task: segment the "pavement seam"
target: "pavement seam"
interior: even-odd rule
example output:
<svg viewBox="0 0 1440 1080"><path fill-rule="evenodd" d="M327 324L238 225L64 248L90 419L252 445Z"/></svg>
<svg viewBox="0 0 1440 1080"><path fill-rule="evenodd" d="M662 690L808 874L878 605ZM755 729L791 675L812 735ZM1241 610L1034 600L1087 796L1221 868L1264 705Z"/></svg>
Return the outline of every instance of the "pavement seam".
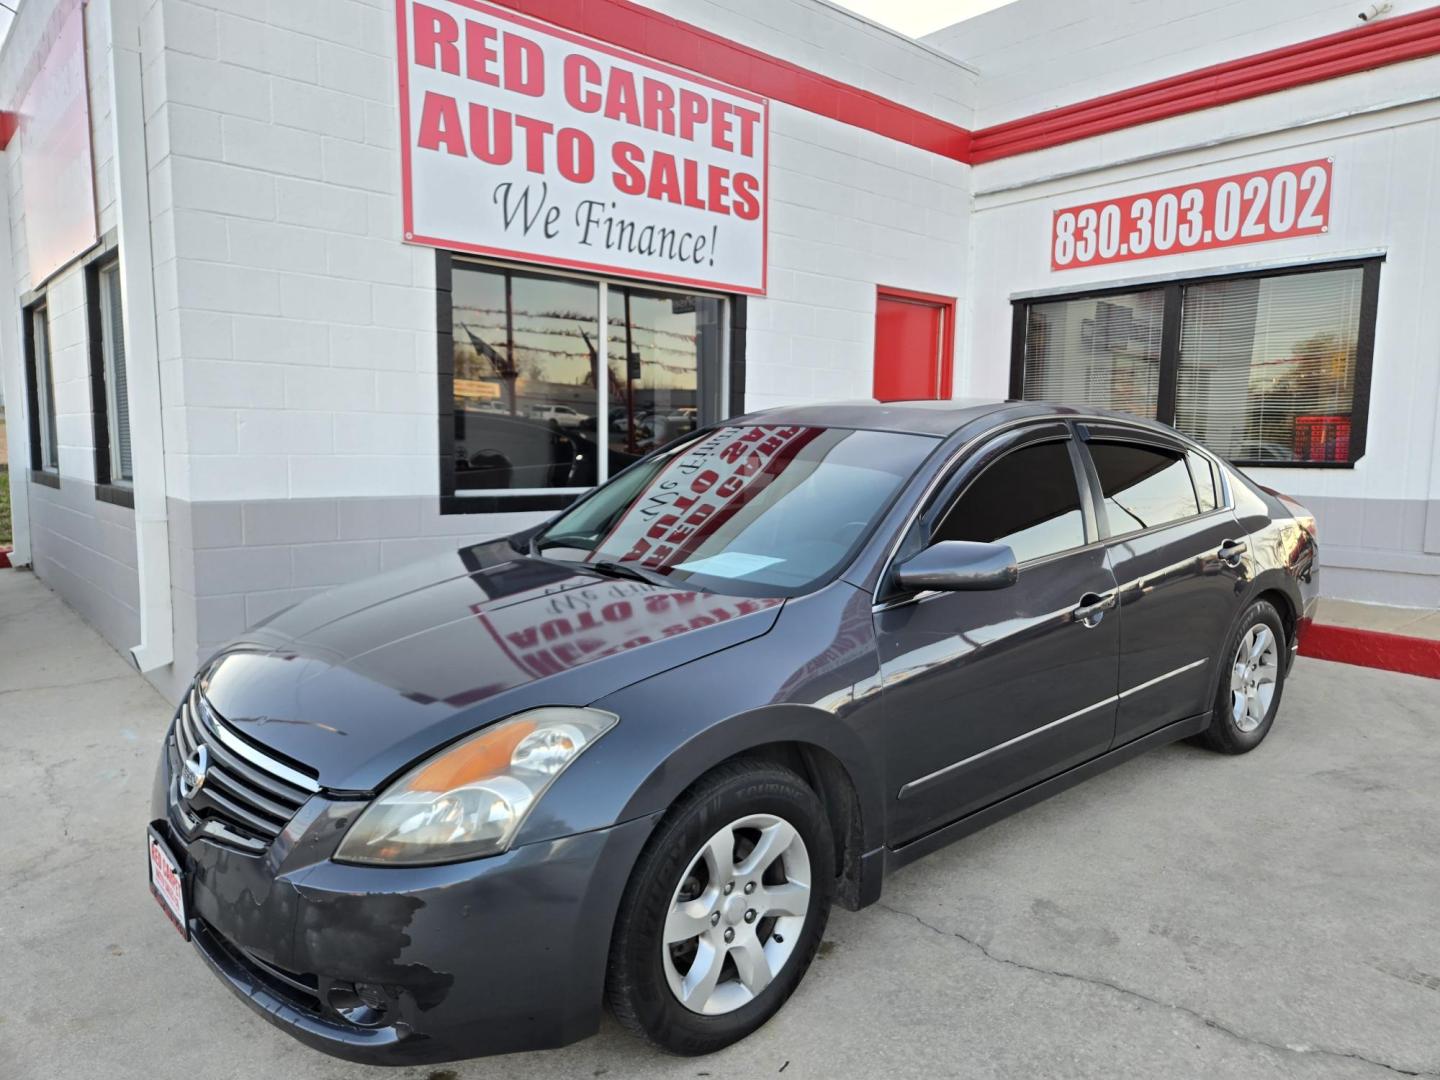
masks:
<svg viewBox="0 0 1440 1080"><path fill-rule="evenodd" d="M1432 1079L1440 1077L1440 1072L1412 1070L1367 1057L1357 1052L1320 1047L1279 1044L1237 1030L1188 1006L1163 1001L1097 976L1087 975L1044 967L994 953L986 946L962 933L934 925L913 912L903 910L878 900L876 906L899 916L910 919L931 932L958 940L970 946L990 961L1030 972L1092 985L1162 1008L1181 1013L1209 1028L1242 1042L1282 1053L1302 1055L1317 1055L1362 1062L1402 1076Z"/></svg>
<svg viewBox="0 0 1440 1080"><path fill-rule="evenodd" d="M59 603L59 598L53 596L37 602L28 607L17 610L8 610L0 609L0 614L7 618L17 618L34 613L46 607Z"/></svg>
<svg viewBox="0 0 1440 1080"><path fill-rule="evenodd" d="M133 678L136 673L130 672L124 672L115 675L98 677L93 679L57 684L47 684L35 686L0 689L0 696L14 694L70 689L101 684L107 682Z"/></svg>

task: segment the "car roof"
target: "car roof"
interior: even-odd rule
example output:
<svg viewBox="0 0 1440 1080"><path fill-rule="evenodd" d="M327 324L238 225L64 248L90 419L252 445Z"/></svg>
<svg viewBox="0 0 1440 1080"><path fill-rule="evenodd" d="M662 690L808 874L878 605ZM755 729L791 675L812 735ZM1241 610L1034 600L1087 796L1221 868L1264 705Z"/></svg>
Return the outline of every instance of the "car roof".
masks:
<svg viewBox="0 0 1440 1080"><path fill-rule="evenodd" d="M1045 402L974 398L880 402L872 399L784 406L754 412L726 421L727 425L741 423L788 424L894 432L944 438L967 428L986 428L1017 420L1053 418L1061 419L1074 418L1100 419L1161 433L1176 439L1176 433L1167 426L1123 412Z"/></svg>

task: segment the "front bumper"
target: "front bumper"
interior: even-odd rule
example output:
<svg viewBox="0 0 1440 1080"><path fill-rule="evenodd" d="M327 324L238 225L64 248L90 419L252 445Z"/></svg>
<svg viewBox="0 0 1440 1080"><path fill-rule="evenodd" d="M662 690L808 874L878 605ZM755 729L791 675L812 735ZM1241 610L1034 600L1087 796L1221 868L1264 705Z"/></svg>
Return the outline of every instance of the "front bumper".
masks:
<svg viewBox="0 0 1440 1080"><path fill-rule="evenodd" d="M261 856L242 853L203 837L187 837L173 802L174 753L167 739L152 795L152 818L186 867L190 939L217 975L254 1010L301 1041L331 1055L374 1064L426 1063L564 1045L593 1033L598 1028L610 936L629 872L654 823L652 817L515 849L499 856L431 868L350 867L329 859L360 803L314 796Z"/></svg>

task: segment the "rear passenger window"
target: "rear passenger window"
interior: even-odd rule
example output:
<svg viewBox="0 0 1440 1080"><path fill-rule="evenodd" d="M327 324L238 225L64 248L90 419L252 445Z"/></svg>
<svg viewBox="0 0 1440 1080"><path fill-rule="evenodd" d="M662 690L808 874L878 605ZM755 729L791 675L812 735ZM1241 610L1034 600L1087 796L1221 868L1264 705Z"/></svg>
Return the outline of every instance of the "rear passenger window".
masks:
<svg viewBox="0 0 1440 1080"><path fill-rule="evenodd" d="M1199 511L1195 491L1184 457L1179 453L1152 447L1121 443L1093 442L1088 446L1101 483L1111 533L1117 535L1154 527L1196 515Z"/></svg>
<svg viewBox="0 0 1440 1080"><path fill-rule="evenodd" d="M1056 441L1027 446L1011 452L984 470L964 491L937 528L932 541L953 540L1003 543L1011 547L1019 563L1084 545L1086 537L1073 466L1065 441Z"/></svg>
<svg viewBox="0 0 1440 1080"><path fill-rule="evenodd" d="M1188 455L1201 513L1216 509L1218 502L1215 475L1209 460L1202 455L1191 451Z"/></svg>

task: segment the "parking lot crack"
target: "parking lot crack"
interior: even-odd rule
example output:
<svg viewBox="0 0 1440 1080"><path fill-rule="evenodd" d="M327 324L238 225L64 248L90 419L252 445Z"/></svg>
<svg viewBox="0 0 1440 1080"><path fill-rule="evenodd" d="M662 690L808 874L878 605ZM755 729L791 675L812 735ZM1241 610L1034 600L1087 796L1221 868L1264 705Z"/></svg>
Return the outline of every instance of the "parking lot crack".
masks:
<svg viewBox="0 0 1440 1080"><path fill-rule="evenodd" d="M1021 970L1055 978L1088 984L1157 1007L1184 1014L1204 1026L1238 1041L1287 1055L1314 1055L1361 1062L1397 1075L1435 1080L1440 1077L1440 1071L1413 1070L1365 1056L1358 1052L1307 1045L1278 1043L1237 1030L1218 1020L1190 1007L1161 1000L1098 976L1087 975L1038 965L998 954L979 941L958 931L946 929L929 922L917 914L880 901L875 905L891 913L911 920L933 933L961 941L991 961Z"/></svg>

